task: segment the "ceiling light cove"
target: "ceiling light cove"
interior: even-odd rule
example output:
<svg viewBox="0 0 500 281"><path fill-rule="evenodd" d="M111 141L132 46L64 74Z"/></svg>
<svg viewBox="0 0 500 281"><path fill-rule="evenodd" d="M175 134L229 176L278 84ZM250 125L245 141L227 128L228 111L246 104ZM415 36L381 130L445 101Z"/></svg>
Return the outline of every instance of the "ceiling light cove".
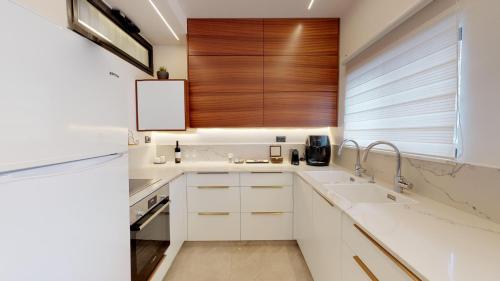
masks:
<svg viewBox="0 0 500 281"><path fill-rule="evenodd" d="M310 10L311 10L312 6L313 6L314 0L310 0L310 2L307 9Z"/></svg>
<svg viewBox="0 0 500 281"><path fill-rule="evenodd" d="M166 20L157 7L152 0L149 0L149 2L159 16L168 28L172 34L176 39L177 40L179 40L179 38L174 31L170 25Z"/></svg>

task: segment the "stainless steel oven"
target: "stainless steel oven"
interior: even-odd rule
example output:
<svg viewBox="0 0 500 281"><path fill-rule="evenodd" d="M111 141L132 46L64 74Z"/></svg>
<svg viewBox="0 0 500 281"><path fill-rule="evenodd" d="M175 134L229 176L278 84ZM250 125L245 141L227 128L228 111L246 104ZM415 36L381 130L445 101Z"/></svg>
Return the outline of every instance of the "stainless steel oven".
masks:
<svg viewBox="0 0 500 281"><path fill-rule="evenodd" d="M170 230L169 205L170 203L168 194L169 190L168 183L157 189L130 207L130 230L131 262L131 271L132 281L146 281L154 271L156 267L162 259L166 251L170 244ZM152 189L151 184L143 186L144 191ZM132 190L133 183L129 182ZM140 189L135 186L135 190ZM136 180L137 182L142 180Z"/></svg>

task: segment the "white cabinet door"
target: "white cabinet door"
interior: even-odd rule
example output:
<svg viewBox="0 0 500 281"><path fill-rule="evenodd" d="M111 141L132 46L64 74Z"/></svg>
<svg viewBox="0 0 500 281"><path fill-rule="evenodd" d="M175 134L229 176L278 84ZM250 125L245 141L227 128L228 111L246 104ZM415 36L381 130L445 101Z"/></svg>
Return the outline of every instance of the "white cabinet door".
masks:
<svg viewBox="0 0 500 281"><path fill-rule="evenodd" d="M315 191L312 193L313 223L313 250L312 265L311 272L315 281L339 281L341 277L341 269L340 265L341 259L341 232L342 214L340 210L332 205Z"/></svg>
<svg viewBox="0 0 500 281"><path fill-rule="evenodd" d="M186 130L186 105L185 94L186 80L137 80L136 85L137 119L137 131L167 130Z"/></svg>
<svg viewBox="0 0 500 281"><path fill-rule="evenodd" d="M169 186L170 206L170 215L171 247L180 248L185 240L187 239L187 200L186 181L186 177L183 175L170 182Z"/></svg>
<svg viewBox="0 0 500 281"><path fill-rule="evenodd" d="M312 227L313 229L312 210L312 187L299 177L296 175L294 179L294 238L297 240L298 244L309 267L311 270L311 263L314 253L312 248L313 238Z"/></svg>

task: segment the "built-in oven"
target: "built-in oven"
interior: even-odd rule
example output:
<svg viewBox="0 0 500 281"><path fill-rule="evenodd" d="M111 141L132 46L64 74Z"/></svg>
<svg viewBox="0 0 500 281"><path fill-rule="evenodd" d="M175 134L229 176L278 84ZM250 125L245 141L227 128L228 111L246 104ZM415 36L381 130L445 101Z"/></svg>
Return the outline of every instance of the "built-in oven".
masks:
<svg viewBox="0 0 500 281"><path fill-rule="evenodd" d="M170 244L170 227L169 208L168 183L151 193L130 207L130 230L131 262L131 271L132 281L146 281L151 275L162 259L166 251Z"/></svg>

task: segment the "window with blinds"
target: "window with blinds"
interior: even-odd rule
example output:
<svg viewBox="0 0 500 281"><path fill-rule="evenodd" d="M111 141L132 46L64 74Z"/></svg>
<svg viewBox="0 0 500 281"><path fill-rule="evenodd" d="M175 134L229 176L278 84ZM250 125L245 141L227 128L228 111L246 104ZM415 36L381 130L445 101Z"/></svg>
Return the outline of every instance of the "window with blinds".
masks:
<svg viewBox="0 0 500 281"><path fill-rule="evenodd" d="M402 152L452 158L455 154L455 132L457 120L458 66L458 26L455 12L448 11L424 23L410 32L383 45L374 53L367 56L363 55L360 60L347 64L344 127L344 137L354 139L364 146L374 141L383 140L393 142Z"/></svg>

